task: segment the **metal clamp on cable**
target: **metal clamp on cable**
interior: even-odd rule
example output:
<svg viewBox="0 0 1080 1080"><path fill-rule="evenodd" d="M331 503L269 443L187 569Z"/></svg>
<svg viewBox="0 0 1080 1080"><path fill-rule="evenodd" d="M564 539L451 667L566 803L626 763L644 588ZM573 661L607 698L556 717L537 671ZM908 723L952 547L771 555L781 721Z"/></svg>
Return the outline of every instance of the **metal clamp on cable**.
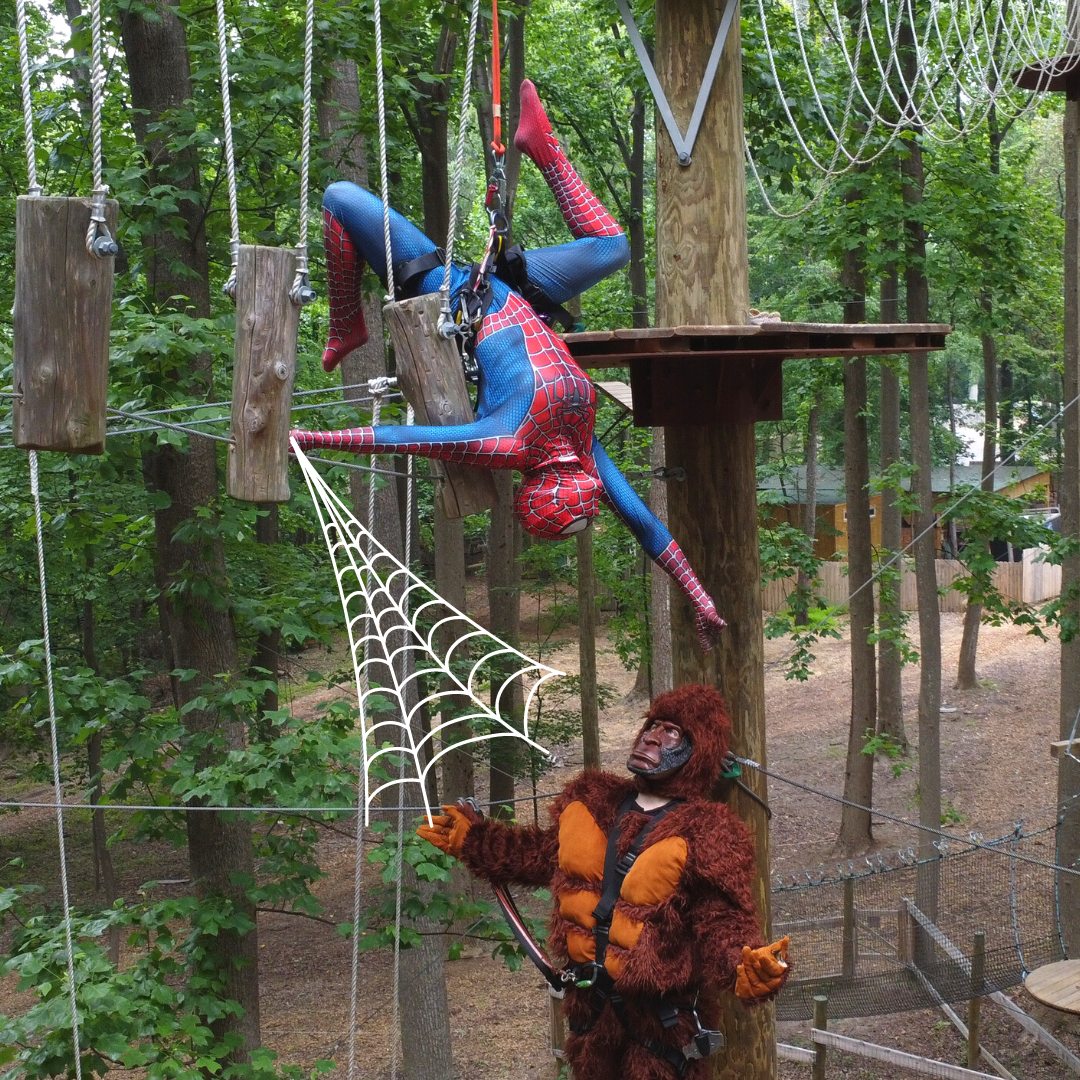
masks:
<svg viewBox="0 0 1080 1080"><path fill-rule="evenodd" d="M105 209L108 186L101 186L94 189L91 206L91 217L86 236L86 246L88 253L98 258L115 257L119 252L119 245L109 232L106 222Z"/></svg>
<svg viewBox="0 0 1080 1080"><path fill-rule="evenodd" d="M308 305L317 299L317 294L310 284L307 252L306 248L302 251L297 249L297 260L296 273L289 294L293 303L301 307Z"/></svg>
<svg viewBox="0 0 1080 1080"><path fill-rule="evenodd" d="M238 260L240 243L238 239L230 242L231 256L231 270L228 278L222 287L222 292L227 296L235 303L236 297L238 270Z"/></svg>

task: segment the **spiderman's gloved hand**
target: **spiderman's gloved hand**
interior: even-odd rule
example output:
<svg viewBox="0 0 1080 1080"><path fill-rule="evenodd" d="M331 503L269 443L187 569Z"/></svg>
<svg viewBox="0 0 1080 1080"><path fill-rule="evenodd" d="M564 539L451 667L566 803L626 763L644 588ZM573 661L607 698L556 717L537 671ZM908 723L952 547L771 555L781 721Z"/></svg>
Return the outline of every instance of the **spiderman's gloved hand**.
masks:
<svg viewBox="0 0 1080 1080"><path fill-rule="evenodd" d="M702 598L694 602L695 622L700 644L703 652L707 652L716 646L720 632L726 628L726 622L716 611L715 604L709 594L704 594Z"/></svg>
<svg viewBox="0 0 1080 1080"><path fill-rule="evenodd" d="M778 941L757 949L743 948L743 962L738 965L735 992L741 999L749 1001L766 998L780 989L787 977L789 967L787 961L789 938L785 937Z"/></svg>
<svg viewBox="0 0 1080 1080"><path fill-rule="evenodd" d="M421 825L417 830L417 835L427 840L442 851L455 857L460 858L465 839L469 830L479 817L460 801L457 806L443 805L444 815L433 817L431 825Z"/></svg>

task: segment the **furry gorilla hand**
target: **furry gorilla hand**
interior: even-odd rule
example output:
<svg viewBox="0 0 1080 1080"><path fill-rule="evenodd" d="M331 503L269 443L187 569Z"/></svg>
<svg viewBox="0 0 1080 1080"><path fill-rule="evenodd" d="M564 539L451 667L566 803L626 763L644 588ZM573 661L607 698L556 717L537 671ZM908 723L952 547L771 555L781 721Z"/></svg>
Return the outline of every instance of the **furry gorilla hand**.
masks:
<svg viewBox="0 0 1080 1080"><path fill-rule="evenodd" d="M456 806L445 805L441 808L447 813L432 818L432 826L422 825L416 830L418 835L446 853L459 858L467 834L473 823L471 816Z"/></svg>
<svg viewBox="0 0 1080 1080"><path fill-rule="evenodd" d="M767 997L777 991L782 985L788 969L787 952L790 938L784 937L778 941L755 950L743 947L743 962L738 966L735 992L743 1001Z"/></svg>

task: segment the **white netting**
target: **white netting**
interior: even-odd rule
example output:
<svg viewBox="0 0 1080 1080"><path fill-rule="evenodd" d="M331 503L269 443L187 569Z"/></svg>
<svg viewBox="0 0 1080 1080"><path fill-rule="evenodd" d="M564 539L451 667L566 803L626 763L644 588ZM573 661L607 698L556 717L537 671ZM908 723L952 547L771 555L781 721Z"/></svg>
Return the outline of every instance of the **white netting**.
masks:
<svg viewBox="0 0 1080 1080"><path fill-rule="evenodd" d="M519 738L544 755L546 751L529 736L528 719L534 696L543 682L562 673L523 654L450 605L380 543L326 484L294 440L291 445L308 485L329 550L345 614L356 682L363 742L363 798L367 815L375 798L388 786L418 791L424 810L431 816L425 780L443 755L466 746L497 738ZM444 744L443 734L460 734L467 724L467 736ZM421 709L430 716L430 730L420 731ZM401 776L391 758L403 760L407 767Z"/></svg>

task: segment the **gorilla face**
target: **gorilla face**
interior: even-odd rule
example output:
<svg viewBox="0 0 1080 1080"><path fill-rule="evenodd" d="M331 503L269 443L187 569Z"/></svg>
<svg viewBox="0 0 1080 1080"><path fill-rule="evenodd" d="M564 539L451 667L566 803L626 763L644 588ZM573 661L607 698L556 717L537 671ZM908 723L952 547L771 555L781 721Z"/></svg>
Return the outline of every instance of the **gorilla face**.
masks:
<svg viewBox="0 0 1080 1080"><path fill-rule="evenodd" d="M692 753L693 743L680 725L672 720L657 718L646 724L634 745L627 762L627 769L636 775L653 780L662 779L676 772L686 764Z"/></svg>

